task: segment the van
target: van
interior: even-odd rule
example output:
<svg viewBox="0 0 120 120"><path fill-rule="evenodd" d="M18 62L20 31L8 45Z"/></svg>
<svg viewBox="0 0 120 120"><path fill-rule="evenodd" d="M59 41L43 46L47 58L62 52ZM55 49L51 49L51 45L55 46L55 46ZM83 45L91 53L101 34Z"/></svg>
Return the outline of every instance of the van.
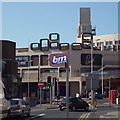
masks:
<svg viewBox="0 0 120 120"><path fill-rule="evenodd" d="M9 117L10 103L10 98L6 91L5 87L2 81L0 79L0 119L4 118L8 118Z"/></svg>

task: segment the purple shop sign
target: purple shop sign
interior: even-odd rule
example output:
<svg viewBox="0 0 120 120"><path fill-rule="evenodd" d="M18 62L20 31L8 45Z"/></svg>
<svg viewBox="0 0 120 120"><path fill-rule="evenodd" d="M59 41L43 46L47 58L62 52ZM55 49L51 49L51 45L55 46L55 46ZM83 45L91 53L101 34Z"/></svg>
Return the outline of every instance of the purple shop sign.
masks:
<svg viewBox="0 0 120 120"><path fill-rule="evenodd" d="M64 65L65 63L66 61L67 63L67 58L70 65L70 54L51 54L50 57L50 65Z"/></svg>

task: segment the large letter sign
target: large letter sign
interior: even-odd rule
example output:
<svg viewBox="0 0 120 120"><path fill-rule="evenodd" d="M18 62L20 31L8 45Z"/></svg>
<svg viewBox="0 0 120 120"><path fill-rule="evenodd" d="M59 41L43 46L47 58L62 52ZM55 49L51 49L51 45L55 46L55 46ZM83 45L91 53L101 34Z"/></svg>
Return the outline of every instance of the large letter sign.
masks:
<svg viewBox="0 0 120 120"><path fill-rule="evenodd" d="M70 55L68 54L53 54L51 55L50 56L50 65L64 65L65 63L66 61L67 63L67 58L70 63Z"/></svg>

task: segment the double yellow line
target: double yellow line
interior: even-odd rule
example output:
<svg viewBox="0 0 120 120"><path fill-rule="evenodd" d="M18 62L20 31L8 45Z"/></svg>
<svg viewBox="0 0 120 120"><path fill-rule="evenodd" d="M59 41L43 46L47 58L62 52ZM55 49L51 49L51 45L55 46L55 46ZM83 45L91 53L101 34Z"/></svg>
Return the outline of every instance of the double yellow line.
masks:
<svg viewBox="0 0 120 120"><path fill-rule="evenodd" d="M79 119L80 120L85 120L87 117L88 119L88 117L90 113L85 113L87 114L83 114Z"/></svg>

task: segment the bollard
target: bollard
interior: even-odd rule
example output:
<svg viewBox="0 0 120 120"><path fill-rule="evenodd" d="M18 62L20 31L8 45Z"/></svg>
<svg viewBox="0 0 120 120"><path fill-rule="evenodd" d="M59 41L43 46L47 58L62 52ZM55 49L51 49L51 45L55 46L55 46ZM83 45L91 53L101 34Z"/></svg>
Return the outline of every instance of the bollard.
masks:
<svg viewBox="0 0 120 120"><path fill-rule="evenodd" d="M96 107L97 104L97 100L95 98L94 100L94 106Z"/></svg>

